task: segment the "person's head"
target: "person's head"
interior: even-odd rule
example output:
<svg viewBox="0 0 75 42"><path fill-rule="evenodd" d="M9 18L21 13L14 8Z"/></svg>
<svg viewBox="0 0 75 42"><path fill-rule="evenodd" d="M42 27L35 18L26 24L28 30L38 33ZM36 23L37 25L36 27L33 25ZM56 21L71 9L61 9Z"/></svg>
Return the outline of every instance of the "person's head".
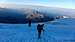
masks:
<svg viewBox="0 0 75 42"><path fill-rule="evenodd" d="M45 25L43 24L42 24L43 26Z"/></svg>
<svg viewBox="0 0 75 42"><path fill-rule="evenodd" d="M38 25L40 25L39 23Z"/></svg>
<svg viewBox="0 0 75 42"><path fill-rule="evenodd" d="M37 25L40 26L40 24Z"/></svg>
<svg viewBox="0 0 75 42"><path fill-rule="evenodd" d="M43 27L44 25L45 24L40 25Z"/></svg>
<svg viewBox="0 0 75 42"><path fill-rule="evenodd" d="M45 25L42 23L37 24L42 27Z"/></svg>

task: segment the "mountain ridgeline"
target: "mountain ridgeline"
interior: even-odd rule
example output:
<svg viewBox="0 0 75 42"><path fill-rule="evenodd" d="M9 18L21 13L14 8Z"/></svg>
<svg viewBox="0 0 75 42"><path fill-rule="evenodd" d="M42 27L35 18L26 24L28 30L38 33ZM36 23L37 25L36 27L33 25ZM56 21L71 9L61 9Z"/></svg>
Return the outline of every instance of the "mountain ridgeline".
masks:
<svg viewBox="0 0 75 42"><path fill-rule="evenodd" d="M54 20L53 18L49 18L46 14L45 16L44 14L37 11L31 10L32 11L28 10L26 11L25 9L26 13L24 12L18 11L20 10L13 9L1 8L0 9L0 23L6 23L19 24L17 23L23 24L28 23L28 19L31 18L33 23L42 22L51 21L49 20Z"/></svg>
<svg viewBox="0 0 75 42"><path fill-rule="evenodd" d="M71 14L69 14L69 12L71 13L72 12L72 14L74 14L74 11L72 10L71 12L69 10L71 9L53 8L51 7L51 8L50 7L42 7L42 6L23 6L23 7L21 7L20 8L16 6L14 8L11 8L9 7L10 5L8 6L8 5L5 5L8 6L8 8L4 7L4 8L0 8L0 23L25 24L25 23L28 23L28 21L29 19L32 19L32 21L33 23L38 23L38 22L47 22L47 21L54 21L55 19L60 19L63 18L67 16L67 17L70 17L71 16L72 17L72 15ZM67 12L68 10L69 12Z"/></svg>

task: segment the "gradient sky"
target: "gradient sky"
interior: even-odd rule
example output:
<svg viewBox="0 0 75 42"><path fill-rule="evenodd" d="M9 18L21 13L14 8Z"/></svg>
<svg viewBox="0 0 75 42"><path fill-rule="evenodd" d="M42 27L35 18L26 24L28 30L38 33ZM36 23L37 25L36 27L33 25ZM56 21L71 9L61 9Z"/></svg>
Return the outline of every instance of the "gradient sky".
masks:
<svg viewBox="0 0 75 42"><path fill-rule="evenodd" d="M0 3L5 3L6 4L7 3L18 4L31 5L39 5L44 6L55 7L66 8L70 8L75 9L75 0L0 0Z"/></svg>

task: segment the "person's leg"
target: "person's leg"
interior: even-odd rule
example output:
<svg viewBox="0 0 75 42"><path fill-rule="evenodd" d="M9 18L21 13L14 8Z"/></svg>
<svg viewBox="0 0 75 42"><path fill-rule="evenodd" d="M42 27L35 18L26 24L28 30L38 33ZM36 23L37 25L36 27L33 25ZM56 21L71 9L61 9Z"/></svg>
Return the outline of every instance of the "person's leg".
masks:
<svg viewBox="0 0 75 42"><path fill-rule="evenodd" d="M38 33L38 38L41 38L41 32Z"/></svg>
<svg viewBox="0 0 75 42"><path fill-rule="evenodd" d="M31 23L29 23L29 27L31 27Z"/></svg>

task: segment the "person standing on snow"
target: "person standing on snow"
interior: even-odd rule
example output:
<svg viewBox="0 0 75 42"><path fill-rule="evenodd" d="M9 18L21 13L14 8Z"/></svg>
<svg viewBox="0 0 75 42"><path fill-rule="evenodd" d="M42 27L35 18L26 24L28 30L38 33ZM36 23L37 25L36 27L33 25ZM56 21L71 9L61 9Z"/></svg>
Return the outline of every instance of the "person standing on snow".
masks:
<svg viewBox="0 0 75 42"><path fill-rule="evenodd" d="M41 32L44 31L43 26L44 28L44 24L38 24L37 27L38 35L38 39L42 38L41 37Z"/></svg>
<svg viewBox="0 0 75 42"><path fill-rule="evenodd" d="M31 27L32 19L33 19L33 15L29 15L26 17L28 20L28 26Z"/></svg>

